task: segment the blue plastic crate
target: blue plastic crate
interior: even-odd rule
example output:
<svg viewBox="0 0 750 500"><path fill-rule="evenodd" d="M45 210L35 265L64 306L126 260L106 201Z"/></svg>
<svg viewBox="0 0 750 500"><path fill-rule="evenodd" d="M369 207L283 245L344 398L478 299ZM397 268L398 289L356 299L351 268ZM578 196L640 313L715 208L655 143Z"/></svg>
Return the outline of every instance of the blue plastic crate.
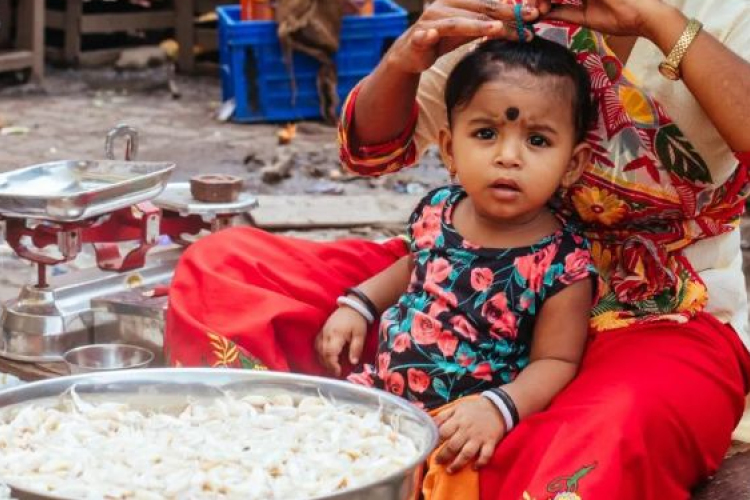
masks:
<svg viewBox="0 0 750 500"><path fill-rule="evenodd" d="M235 99L235 111L232 119L239 122L288 121L321 117L316 82L319 62L304 54L295 51L293 58L296 92L292 94L292 83L277 37L277 23L272 21L241 21L239 5L218 6L220 57L223 101ZM339 50L335 58L338 76L337 90L341 104L356 83L371 72L378 63L387 45L405 31L408 24L406 11L391 0L375 0L373 16L345 16L342 23Z"/></svg>

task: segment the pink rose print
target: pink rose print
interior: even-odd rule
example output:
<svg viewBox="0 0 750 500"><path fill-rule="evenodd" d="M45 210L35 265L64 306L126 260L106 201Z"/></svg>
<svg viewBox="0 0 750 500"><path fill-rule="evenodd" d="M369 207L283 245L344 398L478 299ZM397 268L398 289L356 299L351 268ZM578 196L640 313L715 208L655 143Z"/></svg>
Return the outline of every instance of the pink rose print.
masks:
<svg viewBox="0 0 750 500"><path fill-rule="evenodd" d="M557 245L551 244L533 254L516 258L514 264L520 275L526 280L528 288L538 293L541 288L544 276L547 270L551 264L557 251Z"/></svg>
<svg viewBox="0 0 750 500"><path fill-rule="evenodd" d="M472 288L477 291L481 292L489 288L493 281L494 277L493 272L488 268L476 268L471 270L471 276L470 280Z"/></svg>
<svg viewBox="0 0 750 500"><path fill-rule="evenodd" d="M396 336L394 340L393 347L393 352L401 353L407 350L411 345L411 341L409 335L405 333L403 333Z"/></svg>
<svg viewBox="0 0 750 500"><path fill-rule="evenodd" d="M456 332L457 333L467 339L473 342L476 341L478 332L469 322L464 316L455 316L450 319L450 322Z"/></svg>
<svg viewBox="0 0 750 500"><path fill-rule="evenodd" d="M587 266L591 263L591 256L588 251L580 248L579 247L565 257L565 274L559 279L566 284L570 284L579 280L589 275L589 271Z"/></svg>
<svg viewBox="0 0 750 500"><path fill-rule="evenodd" d="M407 371L408 384L409 388L412 392L418 393L422 393L426 391L430 384L430 378L428 374L423 371L413 368L409 368Z"/></svg>
<svg viewBox="0 0 750 500"><path fill-rule="evenodd" d="M411 227L413 237L418 248L428 248L433 246L436 238L440 232L442 204L435 206L426 207L419 218Z"/></svg>
<svg viewBox="0 0 750 500"><path fill-rule="evenodd" d="M499 338L503 337L511 339L515 339L517 336L516 321L516 315L509 311L505 311L490 327L490 335L495 338Z"/></svg>
<svg viewBox="0 0 750 500"><path fill-rule="evenodd" d="M448 311L448 306L444 300L435 300L430 306L428 313L429 316L436 318L442 313Z"/></svg>
<svg viewBox="0 0 750 500"><path fill-rule="evenodd" d="M475 378L488 381L492 381L492 376L491 367L489 362L483 362L478 364L472 373L472 376Z"/></svg>
<svg viewBox="0 0 750 500"><path fill-rule="evenodd" d="M447 331L441 331L438 336L437 342L440 350L442 354L446 357L453 356L455 352L458 345L458 339L451 333Z"/></svg>
<svg viewBox="0 0 750 500"><path fill-rule="evenodd" d="M385 380L387 378L388 370L390 364L391 358L391 354L387 352L379 353L378 360L378 376L381 380Z"/></svg>
<svg viewBox="0 0 750 500"><path fill-rule="evenodd" d="M455 294L446 290L433 282L429 281L426 281L423 286L423 290L432 296L438 301L448 306L455 308L458 304L457 298Z"/></svg>
<svg viewBox="0 0 750 500"><path fill-rule="evenodd" d="M399 396L403 395L404 389L404 378L400 373L396 372L391 372L386 381L386 389L390 392Z"/></svg>
<svg viewBox="0 0 750 500"><path fill-rule="evenodd" d="M469 367L474 361L475 357L467 353L460 353L457 357L456 359L459 365L465 368Z"/></svg>
<svg viewBox="0 0 750 500"><path fill-rule="evenodd" d="M437 337L440 327L437 321L431 317L421 312L415 312L412 327L412 336L417 343L423 345L429 345L437 343Z"/></svg>
<svg viewBox="0 0 750 500"><path fill-rule="evenodd" d="M490 333L494 338L503 337L515 338L517 333L516 330L516 317L508 308L507 299L504 293L500 292L489 299L482 307L482 314L488 321L491 325L490 329Z"/></svg>
<svg viewBox="0 0 750 500"><path fill-rule="evenodd" d="M364 386L369 387L374 387L374 382L371 373L368 371L362 371L364 372L350 374L347 378L348 381L355 384Z"/></svg>
<svg viewBox="0 0 750 500"><path fill-rule="evenodd" d="M428 262L426 268L426 273L425 282L429 282L438 284L446 280L449 276L452 270L452 267L446 259L442 258L438 258L433 261Z"/></svg>

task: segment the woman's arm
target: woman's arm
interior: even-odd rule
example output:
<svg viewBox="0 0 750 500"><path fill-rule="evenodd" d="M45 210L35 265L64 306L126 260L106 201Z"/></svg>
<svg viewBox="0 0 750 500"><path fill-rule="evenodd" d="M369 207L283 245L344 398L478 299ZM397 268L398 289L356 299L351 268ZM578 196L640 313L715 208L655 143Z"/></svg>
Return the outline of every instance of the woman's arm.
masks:
<svg viewBox="0 0 750 500"><path fill-rule="evenodd" d="M725 46L710 34L703 30L691 44L680 66L683 81L731 149L737 152L750 151L750 135L745 130L750 112L750 63ZM561 20L583 25L604 33L619 35L634 35L647 38L665 54L670 52L687 25L688 19L677 9L658 0L589 0L587 8L566 6L554 9L546 18Z"/></svg>
<svg viewBox="0 0 750 500"><path fill-rule="evenodd" d="M355 117L366 117L366 119L354 119L352 131L353 147L372 144L382 144L399 136L405 129L411 117L421 73L429 68L441 56L472 40L482 37L515 37L515 29L511 26L507 28L503 21L513 20L513 6L497 0L436 0L425 10L416 23L395 42L376 69L362 83L355 105ZM525 21L536 20L541 13L549 10L549 0L530 1L523 15Z"/></svg>

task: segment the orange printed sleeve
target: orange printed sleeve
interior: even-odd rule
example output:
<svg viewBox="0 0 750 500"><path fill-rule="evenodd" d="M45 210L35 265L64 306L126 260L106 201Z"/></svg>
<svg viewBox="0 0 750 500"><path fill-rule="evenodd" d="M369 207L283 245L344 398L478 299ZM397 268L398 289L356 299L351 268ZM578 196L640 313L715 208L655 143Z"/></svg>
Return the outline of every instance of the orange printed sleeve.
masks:
<svg viewBox="0 0 750 500"><path fill-rule="evenodd" d="M357 85L350 93L343 107L338 129L338 133L341 161L346 169L356 174L366 176L380 176L397 171L406 166L414 164L417 156L416 145L414 138L419 110L418 103L414 103L410 119L407 125L398 137L384 143L372 145L354 145L352 139L355 103L361 86Z"/></svg>

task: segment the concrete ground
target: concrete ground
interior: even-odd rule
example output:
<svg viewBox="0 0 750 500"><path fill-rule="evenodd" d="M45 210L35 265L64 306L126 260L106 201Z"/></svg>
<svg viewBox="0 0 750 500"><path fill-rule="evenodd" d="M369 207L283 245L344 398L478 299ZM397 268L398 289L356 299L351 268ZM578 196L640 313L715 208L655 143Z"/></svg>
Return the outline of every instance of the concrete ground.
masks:
<svg viewBox="0 0 750 500"><path fill-rule="evenodd" d="M425 159L426 167L377 181L342 178L338 163L335 129L315 122L300 123L291 146L280 147L276 136L281 124L247 125L221 122L214 118L220 103L220 81L211 77L178 77L177 82L182 95L181 99L172 99L166 85L166 71L155 69L121 73L111 69L67 70L51 69L43 86L0 84L0 127L22 126L21 135L0 135L0 172L36 163L61 159L102 159L105 133L117 123L126 123L140 130L140 158L146 160L165 160L177 162L178 168L172 180L185 180L198 173L229 173L245 178L248 189L259 194L296 193L343 190L344 195L384 190L402 192L411 183L410 189L422 189L443 182L447 179L435 154ZM290 150L296 155L291 177L278 185L261 182L259 170Z"/></svg>

